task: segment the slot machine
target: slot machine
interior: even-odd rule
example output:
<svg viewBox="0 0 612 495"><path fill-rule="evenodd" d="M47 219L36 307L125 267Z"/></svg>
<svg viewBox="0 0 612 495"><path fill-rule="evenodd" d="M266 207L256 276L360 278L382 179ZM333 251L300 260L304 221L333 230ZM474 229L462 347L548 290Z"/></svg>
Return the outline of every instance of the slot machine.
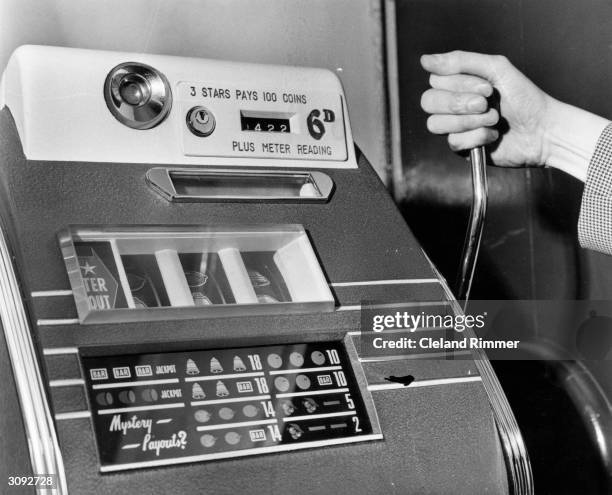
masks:
<svg viewBox="0 0 612 495"><path fill-rule="evenodd" d="M0 124L0 292L3 335L1 405L4 474L43 479L35 488L44 493L273 493L531 493L530 470L518 428L494 373L484 355L444 360L421 354L373 356L361 352L362 309L368 300L389 307L460 311L449 289L421 250L370 164L353 142L346 99L339 78L328 70L24 45L13 54L2 78Z"/></svg>

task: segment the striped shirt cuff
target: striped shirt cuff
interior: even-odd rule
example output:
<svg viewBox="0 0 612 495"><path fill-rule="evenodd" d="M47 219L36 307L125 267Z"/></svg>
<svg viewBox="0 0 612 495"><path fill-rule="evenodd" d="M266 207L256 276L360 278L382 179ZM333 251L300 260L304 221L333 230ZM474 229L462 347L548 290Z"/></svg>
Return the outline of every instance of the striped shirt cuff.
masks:
<svg viewBox="0 0 612 495"><path fill-rule="evenodd" d="M599 138L593 155L590 161L587 173L578 223L578 239L582 247L602 252L606 254L612 254L612 122L604 130Z"/></svg>

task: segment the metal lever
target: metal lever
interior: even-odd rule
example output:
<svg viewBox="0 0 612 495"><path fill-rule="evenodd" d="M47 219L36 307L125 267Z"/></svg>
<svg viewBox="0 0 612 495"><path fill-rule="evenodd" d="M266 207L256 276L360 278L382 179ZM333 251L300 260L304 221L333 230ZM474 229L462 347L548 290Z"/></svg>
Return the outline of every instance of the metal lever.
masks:
<svg viewBox="0 0 612 495"><path fill-rule="evenodd" d="M511 493L515 495L534 495L533 477L528 453L518 425L493 369L483 350L474 350L475 362L478 371L483 378L483 383L494 413L504 452L509 475ZM487 207L488 191L485 147L478 147L471 150L470 154L473 195L468 228L463 249L462 260L457 287L457 300L463 302L464 313L468 302L483 232ZM476 336L472 329L466 329L466 335Z"/></svg>
<svg viewBox="0 0 612 495"><path fill-rule="evenodd" d="M472 202L468 227L461 260L461 264L457 287L456 297L466 305L469 297L482 237L487 207L488 190L485 147L473 148L470 152L472 183Z"/></svg>

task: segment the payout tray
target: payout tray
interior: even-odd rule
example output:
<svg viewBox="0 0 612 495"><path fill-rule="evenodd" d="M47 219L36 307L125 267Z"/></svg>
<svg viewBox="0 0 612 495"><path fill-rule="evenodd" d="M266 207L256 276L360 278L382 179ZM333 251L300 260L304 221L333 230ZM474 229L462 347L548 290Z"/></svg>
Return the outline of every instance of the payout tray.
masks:
<svg viewBox="0 0 612 495"><path fill-rule="evenodd" d="M305 230L299 225L277 225L264 227L148 226L111 227L103 226L72 226L58 235L81 323L136 321L175 318L192 318L252 314L268 314L331 311L334 307L334 300Z"/></svg>

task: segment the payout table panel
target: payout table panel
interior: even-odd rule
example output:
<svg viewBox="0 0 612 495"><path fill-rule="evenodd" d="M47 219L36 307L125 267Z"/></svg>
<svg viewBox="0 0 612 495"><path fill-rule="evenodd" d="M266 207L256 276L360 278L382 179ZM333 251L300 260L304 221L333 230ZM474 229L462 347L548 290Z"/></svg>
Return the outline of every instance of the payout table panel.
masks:
<svg viewBox="0 0 612 495"><path fill-rule="evenodd" d="M166 464L201 461L377 439L382 438L369 393L362 387L354 366L342 342L329 342L202 350L198 351L82 358L99 453L101 472Z"/></svg>

